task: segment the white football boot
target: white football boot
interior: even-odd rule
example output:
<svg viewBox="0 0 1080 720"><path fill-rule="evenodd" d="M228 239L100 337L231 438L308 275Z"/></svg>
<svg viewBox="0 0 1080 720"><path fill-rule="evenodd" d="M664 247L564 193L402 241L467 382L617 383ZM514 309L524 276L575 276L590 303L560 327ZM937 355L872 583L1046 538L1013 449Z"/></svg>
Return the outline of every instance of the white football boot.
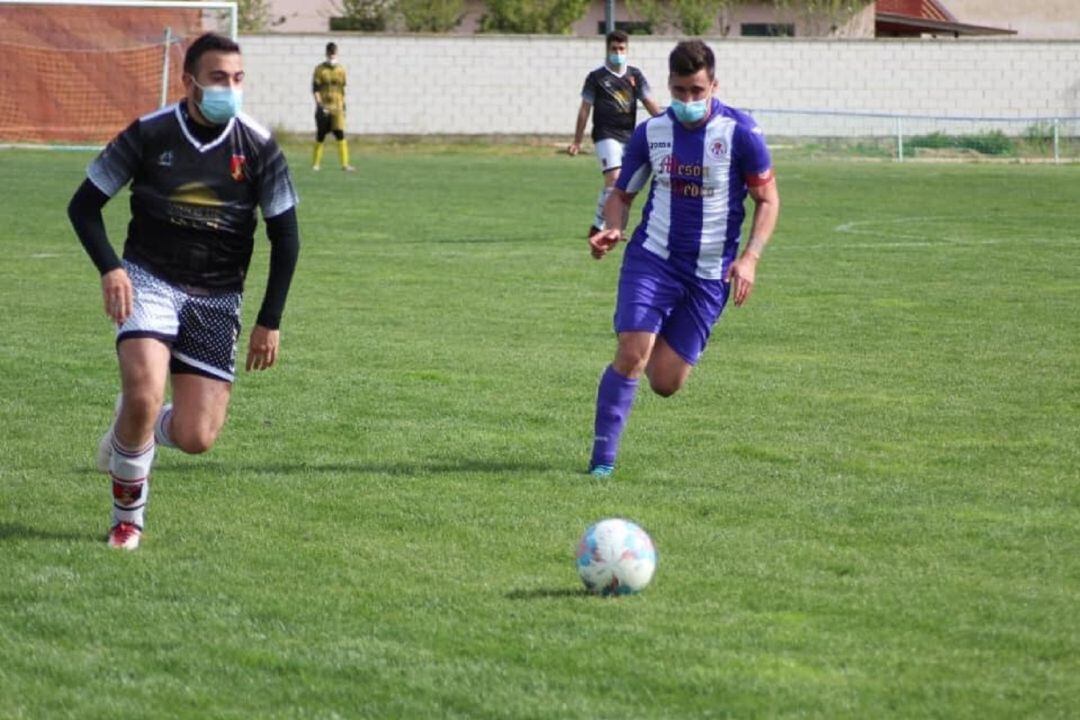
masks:
<svg viewBox="0 0 1080 720"><path fill-rule="evenodd" d="M138 548L141 537L141 529L133 523L121 522L113 526L109 532L108 541L109 547L115 549L134 550Z"/></svg>

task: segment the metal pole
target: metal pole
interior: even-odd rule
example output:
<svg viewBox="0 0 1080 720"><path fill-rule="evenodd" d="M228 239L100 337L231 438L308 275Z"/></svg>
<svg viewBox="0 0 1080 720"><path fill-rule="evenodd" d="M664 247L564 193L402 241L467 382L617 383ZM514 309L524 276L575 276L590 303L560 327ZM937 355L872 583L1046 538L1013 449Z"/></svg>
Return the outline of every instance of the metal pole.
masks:
<svg viewBox="0 0 1080 720"><path fill-rule="evenodd" d="M612 33L615 29L615 0L606 0L605 5L605 33Z"/></svg>
<svg viewBox="0 0 1080 720"><path fill-rule="evenodd" d="M902 124L902 118L897 116L896 121L898 162L903 162L904 158L903 131Z"/></svg>
<svg viewBox="0 0 1080 720"><path fill-rule="evenodd" d="M168 101L168 92L170 61L170 52L172 41L171 27L166 27L164 33L164 43L162 69L162 77L160 101L159 107L164 107Z"/></svg>

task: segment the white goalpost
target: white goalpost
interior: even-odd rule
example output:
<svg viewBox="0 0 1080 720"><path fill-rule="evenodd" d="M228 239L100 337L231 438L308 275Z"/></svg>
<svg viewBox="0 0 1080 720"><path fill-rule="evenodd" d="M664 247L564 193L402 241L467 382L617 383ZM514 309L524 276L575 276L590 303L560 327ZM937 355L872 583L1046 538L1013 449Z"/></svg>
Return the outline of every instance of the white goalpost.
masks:
<svg viewBox="0 0 1080 720"><path fill-rule="evenodd" d="M0 0L0 142L63 145L106 141L132 119L178 98L182 93L181 75L183 54L188 44L204 32L214 31L236 39L238 31L237 2L228 1L83 0Z"/></svg>

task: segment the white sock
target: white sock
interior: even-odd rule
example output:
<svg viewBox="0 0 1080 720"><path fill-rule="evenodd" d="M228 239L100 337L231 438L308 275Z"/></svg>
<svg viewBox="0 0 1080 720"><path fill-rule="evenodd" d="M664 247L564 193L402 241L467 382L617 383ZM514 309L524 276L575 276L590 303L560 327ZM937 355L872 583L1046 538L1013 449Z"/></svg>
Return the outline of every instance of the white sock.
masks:
<svg viewBox="0 0 1080 720"><path fill-rule="evenodd" d="M154 441L150 442L141 449L133 451L125 448L114 438L109 470L112 481L113 507L112 515L113 525L121 522L132 523L140 528L144 527L144 515L149 493L149 474L155 451Z"/></svg>
<svg viewBox="0 0 1080 720"><path fill-rule="evenodd" d="M177 447L169 432L169 427L173 412L173 407L171 403L166 403L162 408L155 423L154 430L154 437L156 445L173 448Z"/></svg>
<svg viewBox="0 0 1080 720"><path fill-rule="evenodd" d="M604 229L605 225L604 216L604 207L608 198L612 192L612 188L608 187L604 187L600 192L598 199L597 209L593 224L599 229Z"/></svg>

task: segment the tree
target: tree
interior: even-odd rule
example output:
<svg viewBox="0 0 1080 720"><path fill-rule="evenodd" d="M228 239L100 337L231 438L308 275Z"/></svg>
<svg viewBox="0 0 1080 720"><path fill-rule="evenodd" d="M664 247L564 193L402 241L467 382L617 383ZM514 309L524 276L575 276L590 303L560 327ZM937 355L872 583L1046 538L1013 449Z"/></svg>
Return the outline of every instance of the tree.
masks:
<svg viewBox="0 0 1080 720"><path fill-rule="evenodd" d="M582 16L590 4L590 0L487 0L487 13L480 19L480 32L568 34L572 24Z"/></svg>
<svg viewBox="0 0 1080 720"><path fill-rule="evenodd" d="M779 9L793 11L802 18L810 35L834 35L853 18L871 4L873 0L773 0L773 4Z"/></svg>
<svg viewBox="0 0 1080 720"><path fill-rule="evenodd" d="M700 36L709 33L723 11L740 2L739 0L627 0L628 7L635 16L648 24L654 33L662 33L669 27L676 29L680 34ZM724 29L720 31L725 34Z"/></svg>
<svg viewBox="0 0 1080 720"><path fill-rule="evenodd" d="M725 9L731 4L730 0L674 0L673 5L677 20L677 24L684 34L696 36L705 35L711 30L721 11Z"/></svg>
<svg viewBox="0 0 1080 720"><path fill-rule="evenodd" d="M331 23L331 30L385 31L393 14L395 4L394 0L337 0L335 9L341 14L340 19L332 18Z"/></svg>
<svg viewBox="0 0 1080 720"><path fill-rule="evenodd" d="M237 21L238 31L244 33L254 33L266 31L272 24L271 7L270 0L237 0Z"/></svg>
<svg viewBox="0 0 1080 720"><path fill-rule="evenodd" d="M397 6L406 30L410 32L448 32L460 24L464 15L464 0L398 0Z"/></svg>

